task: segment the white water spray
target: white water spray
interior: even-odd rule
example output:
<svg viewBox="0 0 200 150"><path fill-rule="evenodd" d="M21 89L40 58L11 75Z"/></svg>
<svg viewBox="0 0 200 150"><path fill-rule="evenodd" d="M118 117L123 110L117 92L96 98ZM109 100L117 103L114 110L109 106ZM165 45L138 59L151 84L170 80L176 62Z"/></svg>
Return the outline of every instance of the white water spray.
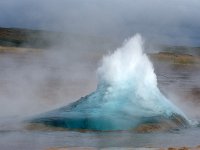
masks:
<svg viewBox="0 0 200 150"><path fill-rule="evenodd" d="M122 101L129 101L134 104L131 106L127 106L126 111L130 111L136 115L146 116L147 117L156 115L163 114L169 115L175 111L179 110L167 100L160 92L157 86L157 80L152 63L150 61L145 53L143 53L143 42L141 36L138 34L132 38L125 42L123 46L119 48L112 54L108 55L103 58L102 65L99 67L98 72L100 83L99 87L101 84L106 85L106 93L104 99L115 102L113 100ZM125 97L118 99L119 95L123 95Z"/></svg>

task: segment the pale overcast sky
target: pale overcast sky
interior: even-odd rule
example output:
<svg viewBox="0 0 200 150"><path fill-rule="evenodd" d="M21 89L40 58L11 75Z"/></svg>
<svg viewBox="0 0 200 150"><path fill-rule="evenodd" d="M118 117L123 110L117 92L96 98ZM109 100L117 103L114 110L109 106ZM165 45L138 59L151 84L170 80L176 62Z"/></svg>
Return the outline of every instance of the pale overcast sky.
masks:
<svg viewBox="0 0 200 150"><path fill-rule="evenodd" d="M125 37L133 35L135 33L140 33L147 38L162 39L167 42L184 44L185 43L200 45L200 0L0 0L0 26L5 27L14 27L53 30L60 30L68 32L91 35L110 36L121 36Z"/></svg>

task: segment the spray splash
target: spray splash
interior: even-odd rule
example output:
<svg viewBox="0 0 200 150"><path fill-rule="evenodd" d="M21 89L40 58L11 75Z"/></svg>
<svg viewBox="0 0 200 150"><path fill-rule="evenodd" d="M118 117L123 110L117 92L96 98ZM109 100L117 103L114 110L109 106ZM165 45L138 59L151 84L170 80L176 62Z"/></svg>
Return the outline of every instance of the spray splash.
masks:
<svg viewBox="0 0 200 150"><path fill-rule="evenodd" d="M123 46L119 48L113 53L104 57L101 65L98 70L99 83L97 87L96 91L67 106L61 108L44 114L32 120L35 123L42 123L48 125L68 128L73 129L109 130L124 130L133 129L144 123L155 123L163 122L163 120L169 120L179 125L184 126L189 123L186 116L174 105L162 95L157 86L157 79L152 64L145 53L143 53L143 43L140 35L135 35L134 37L125 42Z"/></svg>

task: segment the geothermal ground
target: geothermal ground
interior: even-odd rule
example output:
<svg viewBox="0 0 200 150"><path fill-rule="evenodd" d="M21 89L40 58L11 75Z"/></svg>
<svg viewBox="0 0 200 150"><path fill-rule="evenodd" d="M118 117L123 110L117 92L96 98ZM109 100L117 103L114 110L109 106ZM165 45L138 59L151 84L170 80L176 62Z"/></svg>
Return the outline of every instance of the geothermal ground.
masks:
<svg viewBox="0 0 200 150"><path fill-rule="evenodd" d="M154 147L161 149L185 149L198 149L200 133L200 129L196 126L195 128L167 131L159 130L163 127L144 125L138 128L136 133L131 131L103 132L94 132L82 130L68 130L61 128L49 128L45 126L32 125L28 126L24 125L21 120L28 116L32 116L67 104L76 100L94 90L96 84L95 73L95 69L104 52L100 51L90 51L78 52L82 54L78 57L70 53L70 48L81 48L78 46L67 48L67 52L61 51L54 52L59 49L57 46L48 48L49 44L39 43L34 48L34 44L29 41L25 35L30 34L27 30L19 34L19 30L6 29L1 31L0 62L0 98L1 117L0 126L0 147L4 150L9 150L13 149L18 150L35 150L40 149L44 150L87 149L103 149L110 150L106 147L114 147L112 149L129 149L141 147L149 148ZM200 72L200 58L198 48L191 48L179 47L174 49L169 47L161 52L147 53L153 64L158 82L158 86L162 93L185 113L191 120L195 122L200 120L200 82L199 78ZM35 39L38 39L39 31L35 31L32 34ZM11 36L16 33L21 36ZM75 63L78 59L82 63ZM95 44L91 49L97 47Z"/></svg>

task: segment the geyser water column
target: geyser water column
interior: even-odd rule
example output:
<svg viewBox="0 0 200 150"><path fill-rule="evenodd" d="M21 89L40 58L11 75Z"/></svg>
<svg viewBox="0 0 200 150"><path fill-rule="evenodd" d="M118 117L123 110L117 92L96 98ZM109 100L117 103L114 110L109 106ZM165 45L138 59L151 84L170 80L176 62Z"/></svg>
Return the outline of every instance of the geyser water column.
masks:
<svg viewBox="0 0 200 150"><path fill-rule="evenodd" d="M143 53L143 42L140 35L136 35L123 43L123 46L112 53L104 57L101 65L98 69L99 82L96 91L67 106L42 114L31 120L34 123L40 123L52 126L69 128L70 129L108 130L126 130L133 129L142 124L149 123L158 123L167 121L168 122L170 121L178 125L184 126L188 124L187 119L184 114L161 93L157 86L157 79L152 64L145 53Z"/></svg>

